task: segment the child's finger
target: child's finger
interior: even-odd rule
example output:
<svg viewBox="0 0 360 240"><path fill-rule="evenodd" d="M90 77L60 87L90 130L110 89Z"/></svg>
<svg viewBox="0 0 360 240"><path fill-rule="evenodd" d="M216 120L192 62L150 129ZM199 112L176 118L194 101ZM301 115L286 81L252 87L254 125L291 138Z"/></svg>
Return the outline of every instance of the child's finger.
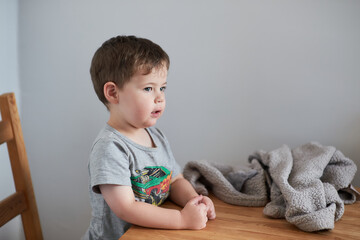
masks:
<svg viewBox="0 0 360 240"><path fill-rule="evenodd" d="M216 214L214 209L211 209L209 212L209 219L215 219L216 218Z"/></svg>
<svg viewBox="0 0 360 240"><path fill-rule="evenodd" d="M208 217L208 211L206 205L202 203L201 203L197 206L201 208L203 216L206 218L206 222L207 222L209 218Z"/></svg>
<svg viewBox="0 0 360 240"><path fill-rule="evenodd" d="M203 197L204 196L200 195L194 198L189 201L190 204L197 205L202 201Z"/></svg>

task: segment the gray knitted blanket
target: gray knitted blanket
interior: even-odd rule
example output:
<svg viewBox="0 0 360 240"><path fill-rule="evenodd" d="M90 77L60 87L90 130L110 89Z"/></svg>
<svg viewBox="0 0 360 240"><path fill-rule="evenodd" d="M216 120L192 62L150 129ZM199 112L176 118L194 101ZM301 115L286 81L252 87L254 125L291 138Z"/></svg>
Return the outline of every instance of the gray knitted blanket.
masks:
<svg viewBox="0 0 360 240"><path fill-rule="evenodd" d="M323 146L317 143L309 143L292 150L286 145L270 152L258 151L249 157L250 164L248 168L236 169L230 166L202 161L188 162L184 169L184 177L189 180L199 194L207 195L210 189L219 199L231 204L246 206L264 206L264 214L273 218L284 218L302 230L310 232L334 228L334 223L340 219L344 212L344 204L351 204L356 201L357 193L349 188L357 170L356 166L353 161L345 157L341 152L330 146Z"/></svg>

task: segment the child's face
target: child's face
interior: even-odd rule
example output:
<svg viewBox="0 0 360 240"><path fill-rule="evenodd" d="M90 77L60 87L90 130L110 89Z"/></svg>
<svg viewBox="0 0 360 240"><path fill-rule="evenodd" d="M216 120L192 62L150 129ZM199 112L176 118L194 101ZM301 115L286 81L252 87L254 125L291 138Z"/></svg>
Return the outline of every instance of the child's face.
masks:
<svg viewBox="0 0 360 240"><path fill-rule="evenodd" d="M125 124L129 124L133 127L138 128L143 128L153 126L165 110L165 93L167 74L167 69L164 67L160 69L153 69L148 75L144 75L139 71L127 82L119 92L119 100L118 109L120 112Z"/></svg>

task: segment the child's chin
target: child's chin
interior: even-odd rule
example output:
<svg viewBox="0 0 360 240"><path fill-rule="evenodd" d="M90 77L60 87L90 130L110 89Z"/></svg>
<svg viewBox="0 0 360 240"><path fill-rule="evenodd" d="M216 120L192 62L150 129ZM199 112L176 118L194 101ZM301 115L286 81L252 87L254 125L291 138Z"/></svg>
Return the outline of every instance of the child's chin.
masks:
<svg viewBox="0 0 360 240"><path fill-rule="evenodd" d="M154 126L156 124L156 120L154 121L148 122L144 124L144 128L146 128Z"/></svg>

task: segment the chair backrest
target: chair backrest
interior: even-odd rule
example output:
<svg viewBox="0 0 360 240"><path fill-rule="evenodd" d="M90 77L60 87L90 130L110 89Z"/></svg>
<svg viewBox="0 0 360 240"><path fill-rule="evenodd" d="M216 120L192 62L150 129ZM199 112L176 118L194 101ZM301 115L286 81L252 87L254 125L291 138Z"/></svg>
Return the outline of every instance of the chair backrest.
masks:
<svg viewBox="0 0 360 240"><path fill-rule="evenodd" d="M22 130L14 93L7 93L0 96L0 109L2 118L0 122L0 145L6 142L13 175L16 192L15 193L0 201L0 227L21 213L24 232L26 239L32 239L41 240L43 239L37 207L31 179L30 171L23 138ZM3 162L5 159L1 159Z"/></svg>

